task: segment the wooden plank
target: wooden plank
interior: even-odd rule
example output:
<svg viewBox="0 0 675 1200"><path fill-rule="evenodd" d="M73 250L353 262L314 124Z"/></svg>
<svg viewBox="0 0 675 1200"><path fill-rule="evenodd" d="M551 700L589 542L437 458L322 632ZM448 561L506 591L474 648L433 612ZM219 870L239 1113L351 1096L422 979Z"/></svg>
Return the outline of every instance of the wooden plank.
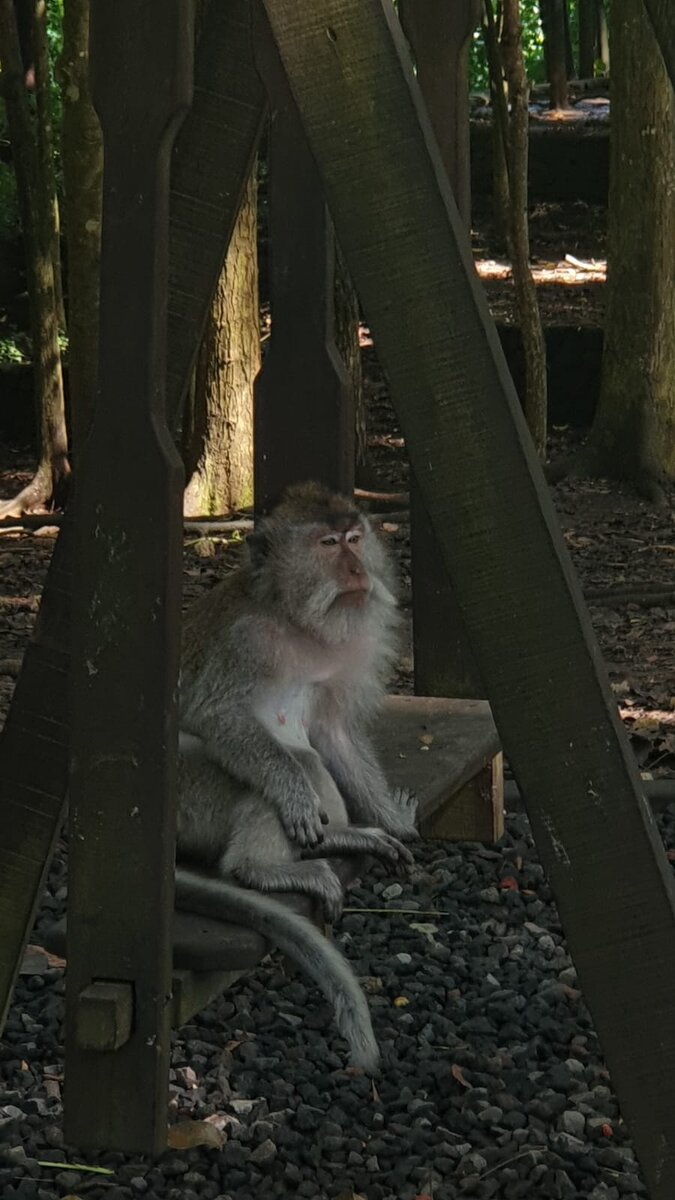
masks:
<svg viewBox="0 0 675 1200"><path fill-rule="evenodd" d="M645 5L657 38L672 85L675 89L675 11L671 0L645 0Z"/></svg>
<svg viewBox="0 0 675 1200"><path fill-rule="evenodd" d="M401 23L414 55L420 87L444 167L466 230L471 229L468 51L469 38L479 18L480 5L474 0L463 0L450 6L443 0L400 0L398 11ZM413 474L410 486L414 667L417 695L477 698L485 695L459 608L430 519ZM476 803L482 809L483 785L477 783Z"/></svg>
<svg viewBox="0 0 675 1200"><path fill-rule="evenodd" d="M322 186L261 4L255 1L255 59L267 92L270 110L268 145L268 193L270 306L272 319L271 336L255 386L255 435L254 458L256 511L266 512L289 483L312 478L349 495L354 488L354 410L348 374L336 348L334 333L334 277L335 251L333 229L324 198Z"/></svg>
<svg viewBox="0 0 675 1200"><path fill-rule="evenodd" d="M42 891L53 847L61 825L68 770L67 688L70 582L67 570L72 533L70 518L66 516L54 550L44 587L38 619L25 652L7 720L0 736L0 943L0 1033L4 1025L14 985Z"/></svg>
<svg viewBox="0 0 675 1200"><path fill-rule="evenodd" d="M76 475L71 697L72 759L70 797L69 912L67 948L65 1130L67 1139L78 1146L154 1153L165 1145L169 1053L178 656L182 563L182 468L165 424L165 394L169 171L172 142L191 95L193 7L182 0L97 0L91 11L92 98L103 128L104 163L98 403ZM91 1028L92 985L111 984L116 995L133 991L132 1031L116 1050L94 1050L82 1030Z"/></svg>
<svg viewBox="0 0 675 1200"><path fill-rule="evenodd" d="M374 729L374 737L388 781L394 787L412 789L417 796L420 827L425 831L439 826L439 813L448 812L440 836L471 840L493 840L494 820L491 812L489 822L480 820L481 836L476 835L476 822L472 826L465 813L458 816L456 830L452 831L452 798L465 790L472 779L487 770L500 751L499 737L486 701L447 699L433 697L389 696Z"/></svg>
<svg viewBox="0 0 675 1200"><path fill-rule="evenodd" d="M414 56L419 84L443 164L447 173L459 213L466 227L471 227L469 112L469 46L472 33L480 21L481 0L455 0L451 5L445 0L399 0L398 11L401 24Z"/></svg>
<svg viewBox="0 0 675 1200"><path fill-rule="evenodd" d="M579 589L466 244L389 0L317 0L300 10L294 0L264 0L275 37L319 169L337 233L388 377L412 464L437 533L506 753L526 799L538 848L558 901L561 917L652 1199L671 1200L675 1187L675 1028L671 1008L675 989L675 887L622 730Z"/></svg>
<svg viewBox="0 0 675 1200"><path fill-rule="evenodd" d="M205 323L258 146L266 111L266 96L254 64L249 0L207 0L195 53L194 94L191 108L176 139L171 168L167 388L167 410L172 431L180 425L182 408Z"/></svg>
<svg viewBox="0 0 675 1200"><path fill-rule="evenodd" d="M456 841L485 842L490 843L498 840L504 831L503 756L498 754L459 789L445 798L436 811L420 823L420 830L424 837Z"/></svg>

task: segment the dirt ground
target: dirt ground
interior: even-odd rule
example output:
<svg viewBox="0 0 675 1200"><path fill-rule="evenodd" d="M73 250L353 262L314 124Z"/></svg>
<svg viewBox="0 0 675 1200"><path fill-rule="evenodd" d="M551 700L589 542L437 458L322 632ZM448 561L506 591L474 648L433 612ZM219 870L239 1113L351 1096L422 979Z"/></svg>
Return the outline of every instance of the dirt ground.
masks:
<svg viewBox="0 0 675 1200"><path fill-rule="evenodd" d="M594 628L641 768L655 777L675 773L675 535L671 510L655 509L628 489L607 481L564 480L552 492L565 539L585 592L593 599L589 605ZM605 247L604 210L583 204L563 205L538 205L532 212L533 263L538 274L538 289L545 322L598 325L601 321ZM0 531L0 718L4 719L23 650L33 624L56 531L47 514L43 531ZM362 354L369 421L369 460L366 473L368 485L386 491L404 490L408 484L405 450L371 341L364 329ZM473 236L474 252L493 314L503 320L513 320L512 284L487 213L481 213ZM227 542L222 537L208 542L186 535L184 594L186 603L207 584L235 565L241 551L241 539ZM0 497L10 496L29 478L31 462L24 450L0 447ZM409 532L405 516L398 513L386 532L401 562L404 606L409 607ZM551 429L550 456L568 452L583 436L583 430ZM405 655L395 683L402 689L410 688L411 662ZM616 597L598 600L597 593L615 589Z"/></svg>

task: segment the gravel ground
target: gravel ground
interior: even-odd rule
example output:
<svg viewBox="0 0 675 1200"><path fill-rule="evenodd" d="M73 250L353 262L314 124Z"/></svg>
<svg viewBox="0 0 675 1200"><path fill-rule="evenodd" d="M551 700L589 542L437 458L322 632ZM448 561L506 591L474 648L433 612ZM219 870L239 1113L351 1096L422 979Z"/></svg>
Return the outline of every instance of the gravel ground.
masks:
<svg viewBox="0 0 675 1200"><path fill-rule="evenodd" d="M330 1009L301 975L285 975L276 956L174 1035L170 1111L174 1120L206 1120L225 1135L222 1148L172 1149L153 1161L113 1154L85 1155L61 1142L63 972L56 968L21 977L0 1053L0 1196L2 1200L67 1197L124 1200L145 1196L173 1200L255 1200L259 1197L363 1197L367 1200L542 1197L548 1200L632 1200L646 1193L563 939L557 913L522 814L512 814L498 846L421 844L410 880L394 883L375 868L366 885L354 888L335 935L368 992L384 1063L377 1083L346 1067L345 1045L336 1035ZM36 934L64 906L65 861L57 855ZM658 818L668 847L675 845L675 807ZM63 1169L63 1163L94 1164L112 1169L108 1177Z"/></svg>

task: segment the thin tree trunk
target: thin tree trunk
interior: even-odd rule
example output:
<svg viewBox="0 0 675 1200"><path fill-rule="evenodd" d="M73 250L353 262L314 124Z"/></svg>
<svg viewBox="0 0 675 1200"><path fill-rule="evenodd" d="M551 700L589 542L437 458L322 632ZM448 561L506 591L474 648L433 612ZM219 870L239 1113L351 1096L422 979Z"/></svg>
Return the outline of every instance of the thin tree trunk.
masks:
<svg viewBox="0 0 675 1200"><path fill-rule="evenodd" d="M565 0L540 0L540 9L544 39L544 51L549 90L549 105L551 109L564 109L568 107L568 96L564 7Z"/></svg>
<svg viewBox="0 0 675 1200"><path fill-rule="evenodd" d="M40 178L48 203L50 227L51 252L53 264L54 289L58 326L65 332L66 324L62 283L59 206L54 165L54 141L53 137L50 68L47 31L47 13L46 0L34 0L32 13L33 21L33 35L32 42L34 50L35 88L37 115L36 128Z"/></svg>
<svg viewBox="0 0 675 1200"><path fill-rule="evenodd" d="M485 0L482 28L488 66L492 113L492 149L493 211L496 237L503 247L507 246L510 202L506 149L508 141L508 111L499 44L499 32L491 0Z"/></svg>
<svg viewBox="0 0 675 1200"><path fill-rule="evenodd" d="M589 441L577 469L631 479L657 499L658 483L664 477L675 479L675 202L675 104L672 88L641 0L623 0L610 6L610 24L613 62L608 243L608 278L601 394Z"/></svg>
<svg viewBox="0 0 675 1200"><path fill-rule="evenodd" d="M579 74L582 79L593 79L595 62L598 55L598 9L597 0L578 0L578 40L579 62Z"/></svg>
<svg viewBox="0 0 675 1200"><path fill-rule="evenodd" d="M257 258L257 178L253 168L210 311L196 366L192 433L188 457L189 481L185 491L184 512L186 516L211 516L250 506L253 502L253 384L260 366Z"/></svg>
<svg viewBox="0 0 675 1200"><path fill-rule="evenodd" d="M597 0L598 28L599 60L602 62L605 73L609 74L610 70L610 51L607 12L605 7L604 0Z"/></svg>
<svg viewBox="0 0 675 1200"><path fill-rule="evenodd" d="M510 199L508 241L524 351L526 374L524 411L537 452L543 459L546 449L547 405L546 350L535 286L529 263L528 192L528 146L529 124L528 104L529 92L523 54L518 0L504 0L501 49L510 107L506 156L508 164Z"/></svg>
<svg viewBox="0 0 675 1200"><path fill-rule="evenodd" d="M71 427L75 456L79 451L90 423L96 395L98 349L100 252L103 152L99 122L90 100L88 85L89 0L64 0L63 47L59 67L63 101L62 154L64 178L64 214L68 253L68 312Z"/></svg>
<svg viewBox="0 0 675 1200"><path fill-rule="evenodd" d="M23 233L30 304L34 379L39 418L40 458L34 479L17 497L0 505L0 516L15 515L46 504L61 504L70 472L68 452L62 372L58 338L58 318L53 255L53 196L41 170L46 134L43 129L41 152L31 117L26 89L13 0L0 0L0 58L2 62L2 84L17 181L17 189ZM45 81L36 70L36 86L44 87Z"/></svg>

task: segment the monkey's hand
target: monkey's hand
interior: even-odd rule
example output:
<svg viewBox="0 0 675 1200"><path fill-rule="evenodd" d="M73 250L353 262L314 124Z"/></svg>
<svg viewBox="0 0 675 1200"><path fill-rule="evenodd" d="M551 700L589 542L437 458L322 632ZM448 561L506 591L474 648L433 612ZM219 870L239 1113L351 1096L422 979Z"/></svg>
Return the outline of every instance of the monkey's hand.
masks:
<svg viewBox="0 0 675 1200"><path fill-rule="evenodd" d="M327 822L327 816L321 809L318 795L307 785L306 789L289 794L277 801L278 812L285 832L290 840L301 848L313 848L322 843L324 836L324 826Z"/></svg>

